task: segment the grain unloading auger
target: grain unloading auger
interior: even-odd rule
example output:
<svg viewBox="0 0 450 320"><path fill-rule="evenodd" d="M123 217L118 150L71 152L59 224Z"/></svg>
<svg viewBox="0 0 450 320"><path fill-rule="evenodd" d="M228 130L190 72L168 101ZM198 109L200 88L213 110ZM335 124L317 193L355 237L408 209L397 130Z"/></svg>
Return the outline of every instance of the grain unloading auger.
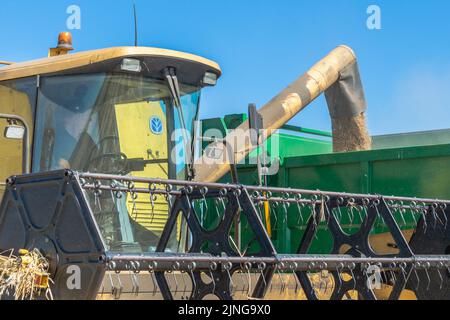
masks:
<svg viewBox="0 0 450 320"><path fill-rule="evenodd" d="M3 117L8 119L7 135L14 136L23 124L24 167L31 166L33 172L8 178L0 212L0 250L38 249L48 261L53 295L56 299L134 298L195 299L274 299L278 298L301 299L385 298L416 297L420 299L448 298L450 285L449 229L448 222L450 201L256 186L217 182L230 168L230 163L218 160L233 159L237 164L262 142L253 138L251 128L257 130L262 116L266 138L297 114L321 93L325 92L332 118L336 151L366 150L371 146L364 122L365 101L354 54L349 48L342 46L335 49L300 78L224 139L213 139L209 150L222 150L221 159L207 157L209 152L193 165L188 158L175 162L179 152L171 153L172 140L168 138L179 128L184 130L181 138L186 140L186 129L192 129L198 107L199 89L215 83L221 72L215 63L195 56L164 50L144 48L120 48L55 57L28 64L13 64L0 70L0 85L5 85L10 103L23 103ZM304 228L294 253L277 253L272 234L287 221ZM26 123L36 114L24 112L26 100L23 93L33 85L10 85L9 80L37 77L36 94L28 103L37 103L36 129ZM310 251L312 244L323 241L324 234L332 235L332 249L326 254L316 254ZM380 233L391 248L387 252L377 250ZM85 128L80 133L71 121ZM66 138L62 139L61 127L65 127ZM29 155L31 140L36 149Z"/></svg>

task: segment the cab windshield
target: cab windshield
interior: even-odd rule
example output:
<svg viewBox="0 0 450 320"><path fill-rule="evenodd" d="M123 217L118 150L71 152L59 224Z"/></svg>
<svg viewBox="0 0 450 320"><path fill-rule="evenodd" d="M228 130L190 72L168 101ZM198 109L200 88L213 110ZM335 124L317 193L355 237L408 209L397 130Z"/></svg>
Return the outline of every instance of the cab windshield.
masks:
<svg viewBox="0 0 450 320"><path fill-rule="evenodd" d="M138 174L146 171L154 177L184 179L186 163L190 150L186 150L190 143L183 142L183 138L192 139L194 123L197 117L200 92L200 88L180 84L182 110L173 104L173 99L167 85L164 81L129 75L93 74L91 75L61 76L42 78L38 99L35 149L33 160L33 172L40 172L61 169L68 169L115 174ZM183 135L183 129L189 132ZM180 121L184 118L185 125Z"/></svg>

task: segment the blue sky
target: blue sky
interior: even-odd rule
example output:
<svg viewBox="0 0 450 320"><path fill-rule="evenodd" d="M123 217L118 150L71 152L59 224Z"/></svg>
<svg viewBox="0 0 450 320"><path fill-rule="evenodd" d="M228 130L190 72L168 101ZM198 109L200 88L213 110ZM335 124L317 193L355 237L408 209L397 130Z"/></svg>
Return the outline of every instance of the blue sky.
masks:
<svg viewBox="0 0 450 320"><path fill-rule="evenodd" d="M203 95L202 118L246 111L249 101L261 106L338 44L346 44L352 47L358 56L369 107L369 126L372 134L377 134L450 128L450 21L450 1L442 0L418 1L397 0L393 1L337 0L302 1L298 0L190 0L155 1L151 0L136 0L139 18L140 45L168 48L198 54L217 61L222 67L224 74L217 87L207 89ZM0 13L0 60L22 61L45 56L48 48L55 45L58 32L66 30L67 6L74 4L81 7L81 30L73 30L76 50L84 50L133 44L132 0L73 0L69 1L61 0L3 0ZM325 130L330 130L330 122L325 102L322 96L290 123ZM366 28L367 6L375 4L381 8L382 30L371 30Z"/></svg>

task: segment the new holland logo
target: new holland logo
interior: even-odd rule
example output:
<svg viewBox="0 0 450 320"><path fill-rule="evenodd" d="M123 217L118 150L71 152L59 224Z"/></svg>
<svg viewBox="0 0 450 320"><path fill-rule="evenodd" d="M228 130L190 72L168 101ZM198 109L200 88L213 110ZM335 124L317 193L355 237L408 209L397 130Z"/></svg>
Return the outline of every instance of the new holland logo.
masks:
<svg viewBox="0 0 450 320"><path fill-rule="evenodd" d="M161 135L163 132L163 125L162 120L158 117L152 117L150 120L150 128L152 133L157 135Z"/></svg>

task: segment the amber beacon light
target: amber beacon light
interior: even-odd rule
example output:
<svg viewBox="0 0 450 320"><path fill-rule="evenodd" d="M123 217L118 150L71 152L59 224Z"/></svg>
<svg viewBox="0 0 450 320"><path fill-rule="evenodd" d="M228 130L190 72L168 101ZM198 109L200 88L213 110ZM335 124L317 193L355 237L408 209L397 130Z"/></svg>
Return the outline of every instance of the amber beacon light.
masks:
<svg viewBox="0 0 450 320"><path fill-rule="evenodd" d="M69 32L60 32L58 36L58 43L56 47L49 50L49 56L55 56L68 54L68 52L74 50L73 45L72 34Z"/></svg>

